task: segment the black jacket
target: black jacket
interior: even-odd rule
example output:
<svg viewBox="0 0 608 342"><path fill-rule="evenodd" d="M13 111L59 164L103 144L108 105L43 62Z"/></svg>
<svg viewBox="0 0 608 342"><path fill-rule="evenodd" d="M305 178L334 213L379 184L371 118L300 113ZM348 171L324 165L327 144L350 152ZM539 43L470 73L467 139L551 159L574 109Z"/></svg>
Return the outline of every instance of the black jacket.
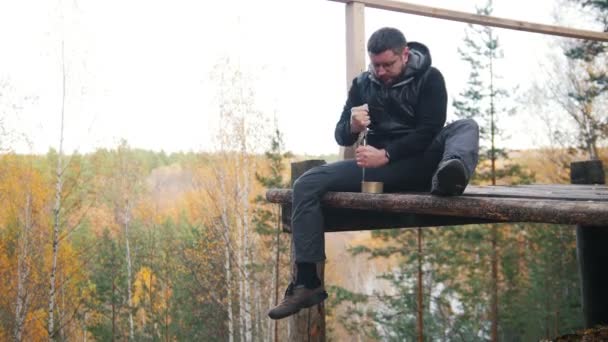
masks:
<svg viewBox="0 0 608 342"><path fill-rule="evenodd" d="M447 94L443 77L439 70L431 66L431 57L427 47L420 43L412 42L408 44L410 54L404 72L393 84L387 87L369 71L364 72L354 79L348 94L348 98L339 121L336 126L335 137L338 144L342 146L349 146L355 143L358 135L350 132L350 122L351 108L367 103L369 107L371 121L368 134L368 143L378 148L384 148L389 152L392 161L408 157L423 152L446 122Z"/></svg>

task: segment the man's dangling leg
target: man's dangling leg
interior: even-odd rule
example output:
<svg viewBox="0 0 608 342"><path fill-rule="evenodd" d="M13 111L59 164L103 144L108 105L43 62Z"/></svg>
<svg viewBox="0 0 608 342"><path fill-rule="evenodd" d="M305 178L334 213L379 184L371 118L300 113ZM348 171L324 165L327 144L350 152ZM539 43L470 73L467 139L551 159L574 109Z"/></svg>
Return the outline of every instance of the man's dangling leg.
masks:
<svg viewBox="0 0 608 342"><path fill-rule="evenodd" d="M360 189L361 171L353 159L324 165L309 170L296 180L293 187L292 236L295 254L296 276L294 280L289 286L282 302L277 306L269 311L269 317L273 319L280 319L296 313L300 310L318 304L327 298L327 294L322 283L317 274L316 263L325 261L324 219L320 201L323 195L328 191L356 191Z"/></svg>

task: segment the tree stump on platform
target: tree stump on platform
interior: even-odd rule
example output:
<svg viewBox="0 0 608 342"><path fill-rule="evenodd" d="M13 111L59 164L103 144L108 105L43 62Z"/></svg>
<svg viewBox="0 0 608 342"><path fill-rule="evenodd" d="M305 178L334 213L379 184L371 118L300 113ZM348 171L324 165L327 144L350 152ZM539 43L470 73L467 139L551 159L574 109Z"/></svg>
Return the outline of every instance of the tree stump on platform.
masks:
<svg viewBox="0 0 608 342"><path fill-rule="evenodd" d="M608 226L585 226L579 225L576 229L577 253L579 268L583 310L585 328L592 328L598 325L608 325L608 272L606 272L606 262L608 258ZM605 176L602 163L599 159L589 161L571 163L571 184L605 184Z"/></svg>
<svg viewBox="0 0 608 342"><path fill-rule="evenodd" d="M324 303L322 303L307 309L304 309L289 318L289 341L325 341L325 314ZM308 170L314 167L326 164L325 160L308 160L303 162L291 163L291 183L292 189L295 180ZM291 264L293 281L295 282L296 273L295 260L295 251L292 239L291 248ZM317 264L317 273L320 280L324 283L324 261ZM284 215L291 215L291 206L289 206L289 213L284 212Z"/></svg>

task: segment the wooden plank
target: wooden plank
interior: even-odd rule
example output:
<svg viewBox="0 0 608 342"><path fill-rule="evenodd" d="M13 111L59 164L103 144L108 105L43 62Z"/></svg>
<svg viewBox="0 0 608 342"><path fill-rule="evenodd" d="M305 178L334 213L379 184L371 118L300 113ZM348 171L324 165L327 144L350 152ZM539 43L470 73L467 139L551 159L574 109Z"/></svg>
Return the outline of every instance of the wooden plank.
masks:
<svg viewBox="0 0 608 342"><path fill-rule="evenodd" d="M365 60L365 30L364 11L365 7L362 3L352 2L347 4L345 16L346 20L346 90L349 90L352 80L365 70L366 65ZM340 147L340 155L341 159L354 159L354 147L349 147Z"/></svg>
<svg viewBox="0 0 608 342"><path fill-rule="evenodd" d="M475 218L457 217L413 214L386 212L374 210L365 210L342 208L336 208L324 207L323 211L325 223L325 232L336 232L387 229L394 228L406 228L447 226L496 223L505 221L490 220ZM283 216L283 227L285 232L291 233L291 218L288 216ZM282 204L283 211L286 208L291 209L291 204Z"/></svg>
<svg viewBox="0 0 608 342"><path fill-rule="evenodd" d="M596 225L608 225L608 202L549 200L461 196L457 197L441 197L424 194L388 194L344 193L329 192L322 198L322 204L329 207L344 208L390 212L477 218L501 221ZM291 189L272 189L267 191L266 198L272 203L289 203L291 199Z"/></svg>
<svg viewBox="0 0 608 342"><path fill-rule="evenodd" d="M502 186L488 186L476 187L472 186L465 191L465 193L475 194L476 193L494 193L499 194L504 193L508 194L515 193L520 193L524 195L528 194L536 196L542 196L544 193L551 197L551 194L564 193L574 193L578 195L587 195L591 197L597 196L599 198L608 195L608 190L604 189L581 188L549 187L530 187L508 186L500 187Z"/></svg>
<svg viewBox="0 0 608 342"><path fill-rule="evenodd" d="M595 184L591 185L564 184L529 184L525 185L520 185L514 186L520 188L529 188L550 189L571 190L573 189L585 191L604 191L604 192L608 191L608 186Z"/></svg>
<svg viewBox="0 0 608 342"><path fill-rule="evenodd" d="M582 188L553 187L545 186L531 187L509 186L485 186L481 187L475 186L471 186L466 189L464 196L508 198L506 197L517 198L540 199L572 200L589 201L587 200L598 201L608 201L608 188L604 190L600 189Z"/></svg>
<svg viewBox="0 0 608 342"><path fill-rule="evenodd" d="M474 14L463 12L401 2L390 0L357 0L356 2L371 8L381 9L386 10L417 15L487 26L530 32L573 38L594 40L599 41L608 41L608 33L568 28L558 26L541 24L523 21ZM329 0L349 4L354 2L351 0Z"/></svg>

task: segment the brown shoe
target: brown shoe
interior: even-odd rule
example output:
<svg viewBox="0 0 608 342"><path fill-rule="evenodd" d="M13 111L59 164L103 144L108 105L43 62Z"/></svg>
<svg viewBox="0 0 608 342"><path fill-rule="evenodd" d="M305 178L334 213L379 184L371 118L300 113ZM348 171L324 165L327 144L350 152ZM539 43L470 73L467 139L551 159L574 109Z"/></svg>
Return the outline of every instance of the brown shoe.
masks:
<svg viewBox="0 0 608 342"><path fill-rule="evenodd" d="M299 312L301 309L310 307L320 303L329 296L322 285L310 290L303 285L296 286L292 283L290 283L280 304L270 310L267 315L271 318L275 320L284 318Z"/></svg>

